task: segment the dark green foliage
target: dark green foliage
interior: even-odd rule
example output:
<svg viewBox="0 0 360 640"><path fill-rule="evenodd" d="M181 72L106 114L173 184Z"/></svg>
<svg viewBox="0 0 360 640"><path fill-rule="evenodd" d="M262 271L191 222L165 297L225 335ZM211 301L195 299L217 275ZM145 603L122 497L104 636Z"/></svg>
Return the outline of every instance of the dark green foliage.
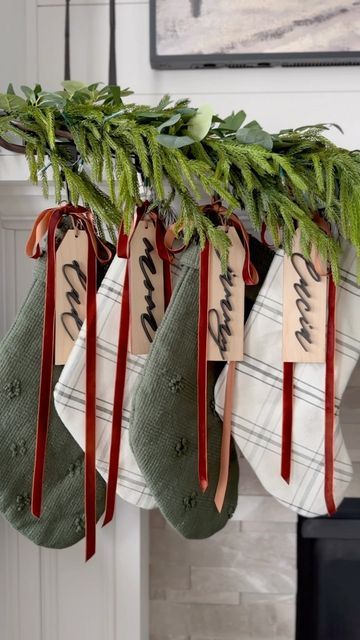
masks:
<svg viewBox="0 0 360 640"><path fill-rule="evenodd" d="M0 96L0 135L10 141L16 134L25 145L31 180L36 183L40 176L45 195L48 190L49 168L52 168L56 198L59 202L65 177L74 202L80 199L92 207L105 224L119 224L122 219L129 230L134 209L140 198L138 177L151 189L155 200L161 203L168 199L168 193L179 198L181 206L177 221L177 230L183 229L186 241L196 232L202 246L207 236L226 259L228 243L227 236L204 217L198 204L201 193L217 194L231 210L241 207L245 208L256 231L265 222L277 245L282 242L288 252L296 226L300 225L305 253L314 244L332 265L337 280L338 272L339 238L348 239L360 253L360 152L338 148L323 135L332 125L317 125L271 134L264 131L256 121L245 124L245 112L234 113L224 119L212 115L208 104L194 110L185 99L174 103L166 95L156 107L124 103L123 99L131 91L97 84L88 86L72 81L63 83L63 90L53 93L45 92L38 84L34 89L23 87L24 98L15 95L13 87ZM332 227L334 236L327 236L312 220L314 212L319 210ZM76 162L70 160L68 149L70 140L75 143L79 156ZM102 187L103 180L106 184L106 192Z"/></svg>

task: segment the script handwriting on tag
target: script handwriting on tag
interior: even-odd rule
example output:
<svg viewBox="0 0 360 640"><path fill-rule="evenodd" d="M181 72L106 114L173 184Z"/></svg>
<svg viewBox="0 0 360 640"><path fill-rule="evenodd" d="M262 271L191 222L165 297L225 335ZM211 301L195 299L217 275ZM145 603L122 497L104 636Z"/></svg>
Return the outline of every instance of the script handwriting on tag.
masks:
<svg viewBox="0 0 360 640"><path fill-rule="evenodd" d="M164 314L164 292L163 263L157 251L156 242L156 229L152 221L145 221L141 220L138 225L130 241L130 301L131 315L130 338L130 349L132 354L147 354L153 341L155 334Z"/></svg>
<svg viewBox="0 0 360 640"><path fill-rule="evenodd" d="M301 252L299 229L294 240L292 256L284 256L283 312L283 362L314 363L325 363L326 349L327 293L327 275L320 275L326 273L326 266L314 251L310 260L305 259Z"/></svg>
<svg viewBox="0 0 360 640"><path fill-rule="evenodd" d="M210 248L208 300L208 318L207 361L238 361L243 359L244 321L244 303L245 287L242 274L245 256L245 251L235 228L229 227L228 232L231 243L227 273L222 272L220 257L213 247Z"/></svg>
<svg viewBox="0 0 360 640"><path fill-rule="evenodd" d="M56 253L56 278L55 301L55 364L65 364L72 348L77 338L85 317L86 307L87 254L88 250L88 239L85 231L68 230L65 235Z"/></svg>

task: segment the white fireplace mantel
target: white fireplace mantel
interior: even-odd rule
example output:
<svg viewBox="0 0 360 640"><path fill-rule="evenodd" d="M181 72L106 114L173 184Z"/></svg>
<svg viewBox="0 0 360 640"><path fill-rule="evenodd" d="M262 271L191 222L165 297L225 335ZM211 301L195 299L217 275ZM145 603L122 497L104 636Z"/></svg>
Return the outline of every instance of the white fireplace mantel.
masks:
<svg viewBox="0 0 360 640"><path fill-rule="evenodd" d="M85 565L83 541L68 550L56 551L39 548L17 533L0 516L0 607L1 637L13 640L62 640L68 637L91 640L148 640L148 514L118 499L115 520L103 530L100 523L97 529L97 554ZM30 185L25 158L18 155L0 152L0 338L10 326L31 282L33 262L25 257L25 242L35 216L50 203L42 197L40 186Z"/></svg>

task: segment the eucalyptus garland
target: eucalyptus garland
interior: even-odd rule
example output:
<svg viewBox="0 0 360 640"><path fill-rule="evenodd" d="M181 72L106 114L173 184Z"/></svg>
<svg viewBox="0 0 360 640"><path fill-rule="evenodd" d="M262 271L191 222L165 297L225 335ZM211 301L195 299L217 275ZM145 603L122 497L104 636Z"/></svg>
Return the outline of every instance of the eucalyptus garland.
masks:
<svg viewBox="0 0 360 640"><path fill-rule="evenodd" d="M55 188L55 198L60 203L65 180L73 203L83 200L105 224L118 225L122 221L129 230L135 205L140 201L140 183L151 188L156 203L165 211L176 196L180 201L175 230L183 232L185 244L197 233L202 247L207 237L226 260L228 236L203 214L199 201L203 192L216 196L231 210L245 208L255 230L259 231L265 223L276 247L281 243L289 253L295 231L300 226L304 252L308 254L313 244L330 263L337 281L341 238L348 239L360 252L360 152L338 148L323 135L332 125L323 124L283 130L276 134L267 133L256 121L247 122L243 110L220 119L208 105L193 109L188 100L173 101L165 95L155 107L124 102L132 91L115 86L89 85L65 80L62 90L52 93L43 91L39 84L34 88L22 87L23 96L16 95L11 84L6 94L0 94L0 135L3 144L14 144L14 136L23 142L32 182L42 181L44 194L48 195L48 175L51 167ZM312 218L319 210L334 232L328 236ZM104 181L107 189L99 188Z"/></svg>

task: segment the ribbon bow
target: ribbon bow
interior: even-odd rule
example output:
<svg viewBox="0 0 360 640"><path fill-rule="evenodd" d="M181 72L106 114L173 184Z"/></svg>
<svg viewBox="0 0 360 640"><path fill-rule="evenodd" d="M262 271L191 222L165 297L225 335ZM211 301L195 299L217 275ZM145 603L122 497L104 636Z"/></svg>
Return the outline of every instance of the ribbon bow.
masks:
<svg viewBox="0 0 360 640"><path fill-rule="evenodd" d="M26 255L37 260L41 254L41 242L47 234L47 255L46 284L39 396L31 508L34 516L41 517L47 436L49 427L52 387L52 375L54 360L56 249L56 231L65 216L70 215L87 234L88 242L86 309L86 424L85 469L85 514L86 536L86 561L95 553L96 519L96 467L95 463L96 373L96 261L105 264L111 259L111 252L95 234L91 212L84 207L68 204L54 208L47 209L40 213L34 224L26 245Z"/></svg>

